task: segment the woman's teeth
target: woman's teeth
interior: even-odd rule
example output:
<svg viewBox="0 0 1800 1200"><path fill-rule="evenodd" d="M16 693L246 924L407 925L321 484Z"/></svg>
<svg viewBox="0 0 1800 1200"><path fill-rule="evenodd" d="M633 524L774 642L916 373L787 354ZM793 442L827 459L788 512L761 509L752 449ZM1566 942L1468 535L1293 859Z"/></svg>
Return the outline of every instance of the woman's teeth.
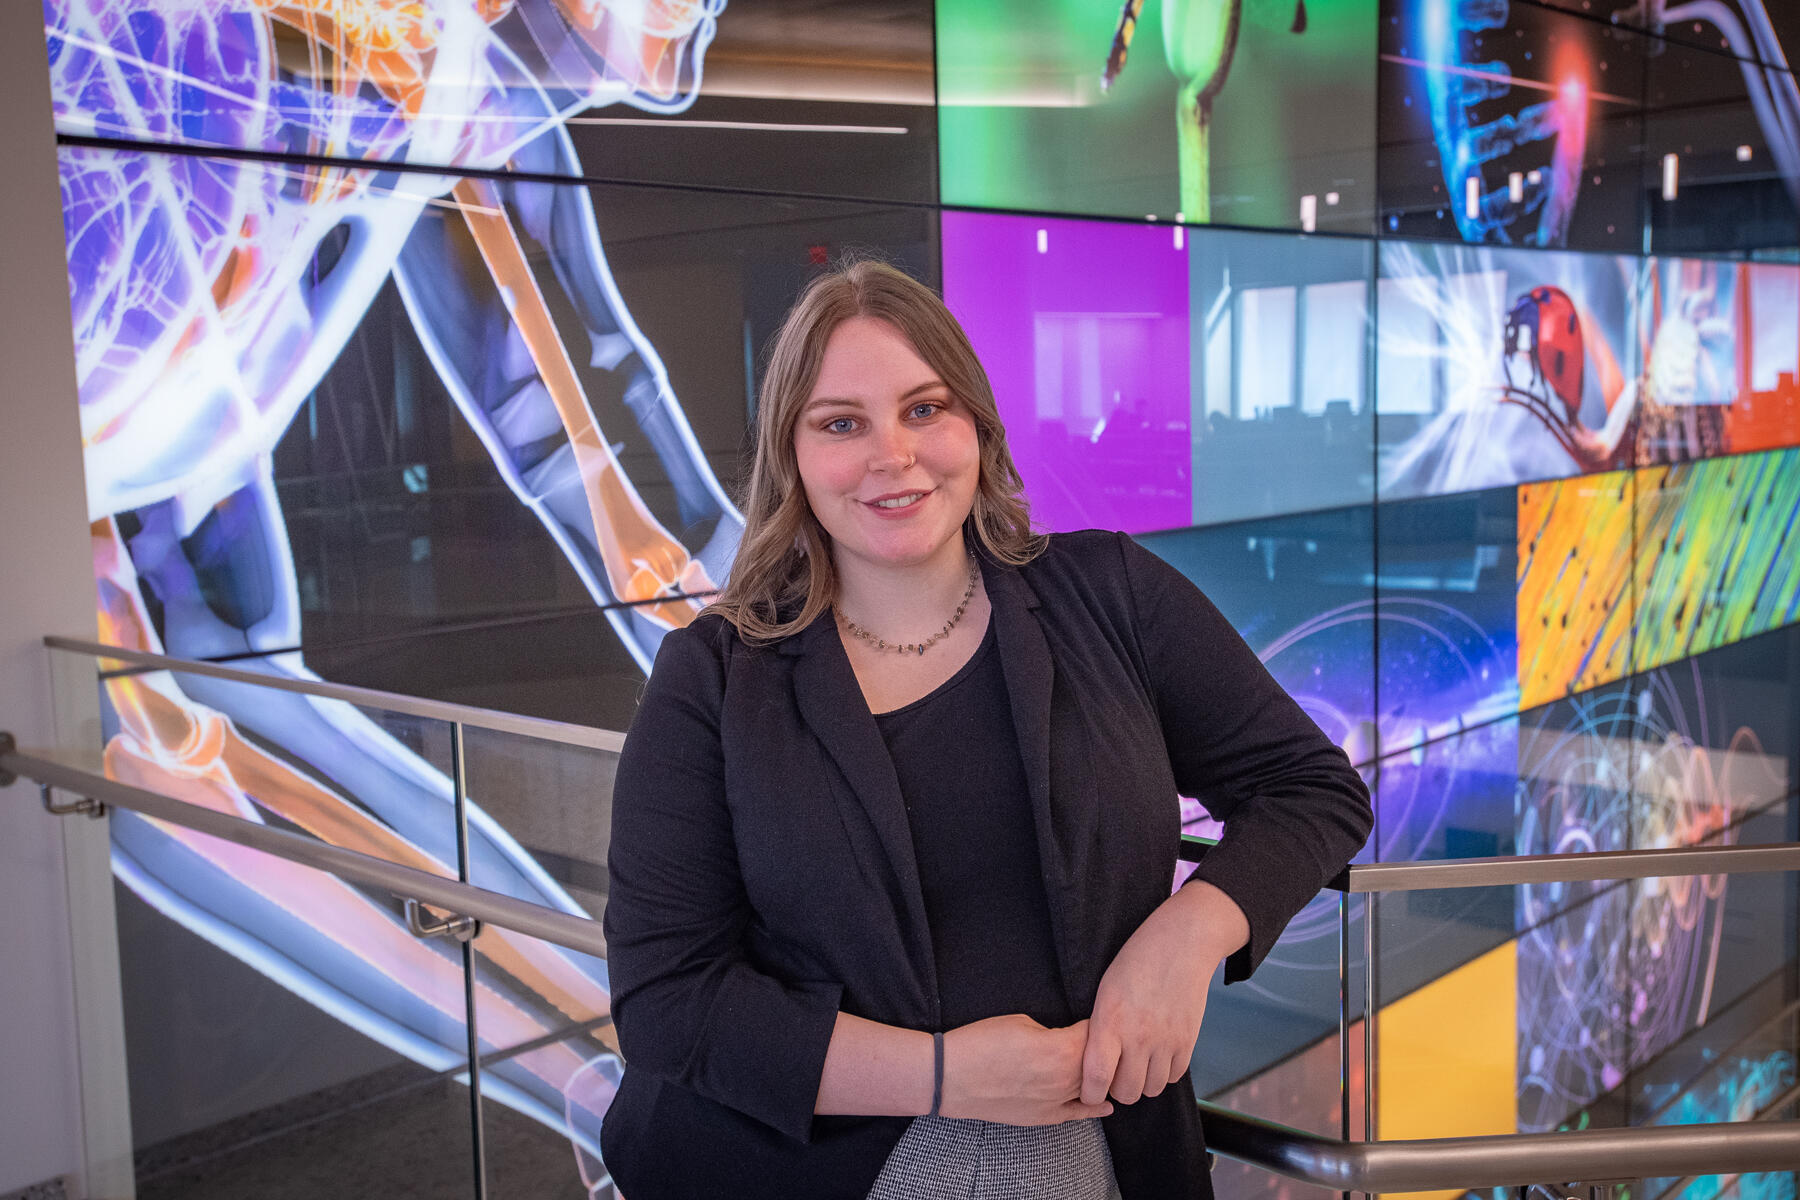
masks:
<svg viewBox="0 0 1800 1200"><path fill-rule="evenodd" d="M879 507L890 509L895 509L908 506L922 499L923 493L917 493L907 496L873 502Z"/></svg>

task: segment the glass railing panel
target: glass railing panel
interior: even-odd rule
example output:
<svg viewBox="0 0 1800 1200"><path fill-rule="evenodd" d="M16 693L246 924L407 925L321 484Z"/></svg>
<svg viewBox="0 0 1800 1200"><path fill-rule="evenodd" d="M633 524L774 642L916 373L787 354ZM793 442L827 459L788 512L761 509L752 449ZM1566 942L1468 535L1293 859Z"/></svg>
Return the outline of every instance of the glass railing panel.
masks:
<svg viewBox="0 0 1800 1200"><path fill-rule="evenodd" d="M491 1197L570 1198L611 1195L599 1144L599 1126L623 1071L611 1023L607 968L603 959L489 925L475 941L476 1018L482 1053L481 1086L485 1154ZM475 885L598 921L606 900L614 753L465 726L464 759L469 792L470 879Z"/></svg>
<svg viewBox="0 0 1800 1200"><path fill-rule="evenodd" d="M1647 1124L1679 1124L1726 1120L1770 1119L1795 1081L1795 1051L1800 1045L1800 998L1793 993L1794 967L1790 963L1781 965L1736 998L1716 1004L1705 1029L1681 1038L1632 1079L1631 1106Z"/></svg>
<svg viewBox="0 0 1800 1200"><path fill-rule="evenodd" d="M489 926L475 942L477 970L476 1013L482 1048L481 1082L483 1141L490 1197L536 1198L610 1196L610 1180L599 1145L600 1126L624 1071L609 1014L604 961L553 944Z"/></svg>
<svg viewBox="0 0 1800 1200"><path fill-rule="evenodd" d="M265 685L261 680L222 678L198 672L160 669L59 651L53 657L73 659L68 686L80 686L74 677L86 671L99 695L96 753L106 777L200 807L318 839L326 843L451 879L458 878L458 828L452 788L451 724L443 720ZM243 660L233 666L277 682L310 686L318 681L294 654Z"/></svg>
<svg viewBox="0 0 1800 1200"><path fill-rule="evenodd" d="M409 1169L444 1182L446 1196L475 1190L467 1086L463 947L454 941L423 941L408 931L405 907L391 895L131 811L114 809L109 820L126 1044L141 1195L271 1195L285 1171L334 1191L330 1163L288 1162L324 1130L344 1130L364 1108L415 1134L383 1147L359 1131L343 1134L379 1177L403 1181ZM458 879L461 853L453 779L453 729L447 721L270 686L318 683L292 655L243 660L250 680L156 668L70 651L53 651L59 710L95 704L97 717L72 723L85 746L71 745L109 778L206 810L449 879ZM450 1165L425 1161L427 1130L447 1122Z"/></svg>
<svg viewBox="0 0 1800 1200"><path fill-rule="evenodd" d="M1363 968L1363 898L1326 893L1299 914L1252 978L1229 986L1214 978L1192 1070L1196 1095L1223 1107L1335 1139L1362 1136L1365 1077L1361 1018L1366 978ZM1287 1200L1323 1200L1334 1193L1278 1177L1230 1159L1219 1158L1212 1171L1214 1190L1224 1200L1277 1197ZM1347 916L1349 945L1340 944Z"/></svg>
<svg viewBox="0 0 1800 1200"><path fill-rule="evenodd" d="M1387 893L1374 898L1377 1014L1374 1032L1376 1129L1381 1140L1750 1119L1791 1087L1800 993L1800 878L1792 871Z"/></svg>
<svg viewBox="0 0 1800 1200"><path fill-rule="evenodd" d="M252 1195L419 1195L472 1198L477 1192L467 1072L463 948L457 941L416 939L407 929L399 901L322 872L115 809L113 829L123 1004L138 1196L144 1200L237 1200Z"/></svg>

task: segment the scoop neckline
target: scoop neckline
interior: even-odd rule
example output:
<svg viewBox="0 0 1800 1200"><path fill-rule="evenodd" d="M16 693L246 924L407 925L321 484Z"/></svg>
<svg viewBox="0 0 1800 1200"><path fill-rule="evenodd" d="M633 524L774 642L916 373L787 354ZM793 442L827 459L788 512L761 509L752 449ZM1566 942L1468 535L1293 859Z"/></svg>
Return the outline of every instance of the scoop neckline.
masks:
<svg viewBox="0 0 1800 1200"><path fill-rule="evenodd" d="M970 675L988 653L995 639L994 623L990 617L980 644L966 662L951 676L925 695L894 709L870 713L878 723L886 719L903 715L942 696L954 688Z"/></svg>

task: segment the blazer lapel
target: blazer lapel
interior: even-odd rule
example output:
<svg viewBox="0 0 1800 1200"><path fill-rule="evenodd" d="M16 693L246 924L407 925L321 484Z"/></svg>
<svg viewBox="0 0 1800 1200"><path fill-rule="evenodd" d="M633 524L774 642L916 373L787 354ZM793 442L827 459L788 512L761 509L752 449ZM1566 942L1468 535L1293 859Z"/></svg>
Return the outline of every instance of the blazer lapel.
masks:
<svg viewBox="0 0 1800 1200"><path fill-rule="evenodd" d="M845 778L863 817L874 828L892 870L903 931L931 995L936 994L936 979L927 918L909 821L892 760L858 684L829 609L799 634L780 643L782 652L795 657L793 678L799 714Z"/></svg>
<svg viewBox="0 0 1800 1200"><path fill-rule="evenodd" d="M1056 720L1056 663L1038 616L1039 598L1018 570L986 560L982 559L1018 746L1032 809L1039 862L1045 884L1063 982L1073 1008L1083 1012L1090 971L1081 920L1080 886L1098 814L1099 799L1088 764L1086 734L1079 722Z"/></svg>
<svg viewBox="0 0 1800 1200"><path fill-rule="evenodd" d="M1050 839L1053 833L1050 768L1051 705L1055 665L1035 611L1040 601L1018 571L989 561L983 555L982 564L1012 715L1013 725L1026 779L1046 875L1067 882Z"/></svg>

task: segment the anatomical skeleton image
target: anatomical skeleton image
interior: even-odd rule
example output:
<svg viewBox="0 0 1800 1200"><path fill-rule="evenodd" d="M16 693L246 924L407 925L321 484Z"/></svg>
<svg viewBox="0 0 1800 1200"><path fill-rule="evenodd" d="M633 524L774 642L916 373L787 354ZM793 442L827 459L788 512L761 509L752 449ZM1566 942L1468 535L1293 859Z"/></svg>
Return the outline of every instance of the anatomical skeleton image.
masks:
<svg viewBox="0 0 1800 1200"><path fill-rule="evenodd" d="M295 570L271 472L273 450L390 278L442 383L510 489L555 540L632 658L646 671L664 632L688 623L728 572L742 523L699 448L654 349L634 325L607 266L586 189L509 181L507 173L580 176L566 118L609 103L669 114L692 104L723 0L46 0L46 32L59 133L156 144L176 153L69 144L60 152L82 425L103 642L195 660L232 655L276 679L305 680ZM588 915L492 818L470 803L461 847L450 780L349 704L239 683L127 671L105 683L106 766L112 777L251 820L276 820L329 842L442 875L478 878L483 886L579 915ZM468 1054L460 949L414 939L397 911L338 881L123 812L113 817L115 871L152 906L389 1048L435 1070L454 1071ZM570 1135L589 1191L607 1184L598 1156L598 1123L617 1078L603 962L492 928L475 944L481 1048L529 1047L484 1067L483 1094ZM594 387L612 388L609 411L628 413L673 511L653 514L596 417ZM568 346L551 311L577 314L587 345ZM281 160L204 155L207 147L281 154ZM533 269L526 242L541 248L551 270Z"/></svg>

